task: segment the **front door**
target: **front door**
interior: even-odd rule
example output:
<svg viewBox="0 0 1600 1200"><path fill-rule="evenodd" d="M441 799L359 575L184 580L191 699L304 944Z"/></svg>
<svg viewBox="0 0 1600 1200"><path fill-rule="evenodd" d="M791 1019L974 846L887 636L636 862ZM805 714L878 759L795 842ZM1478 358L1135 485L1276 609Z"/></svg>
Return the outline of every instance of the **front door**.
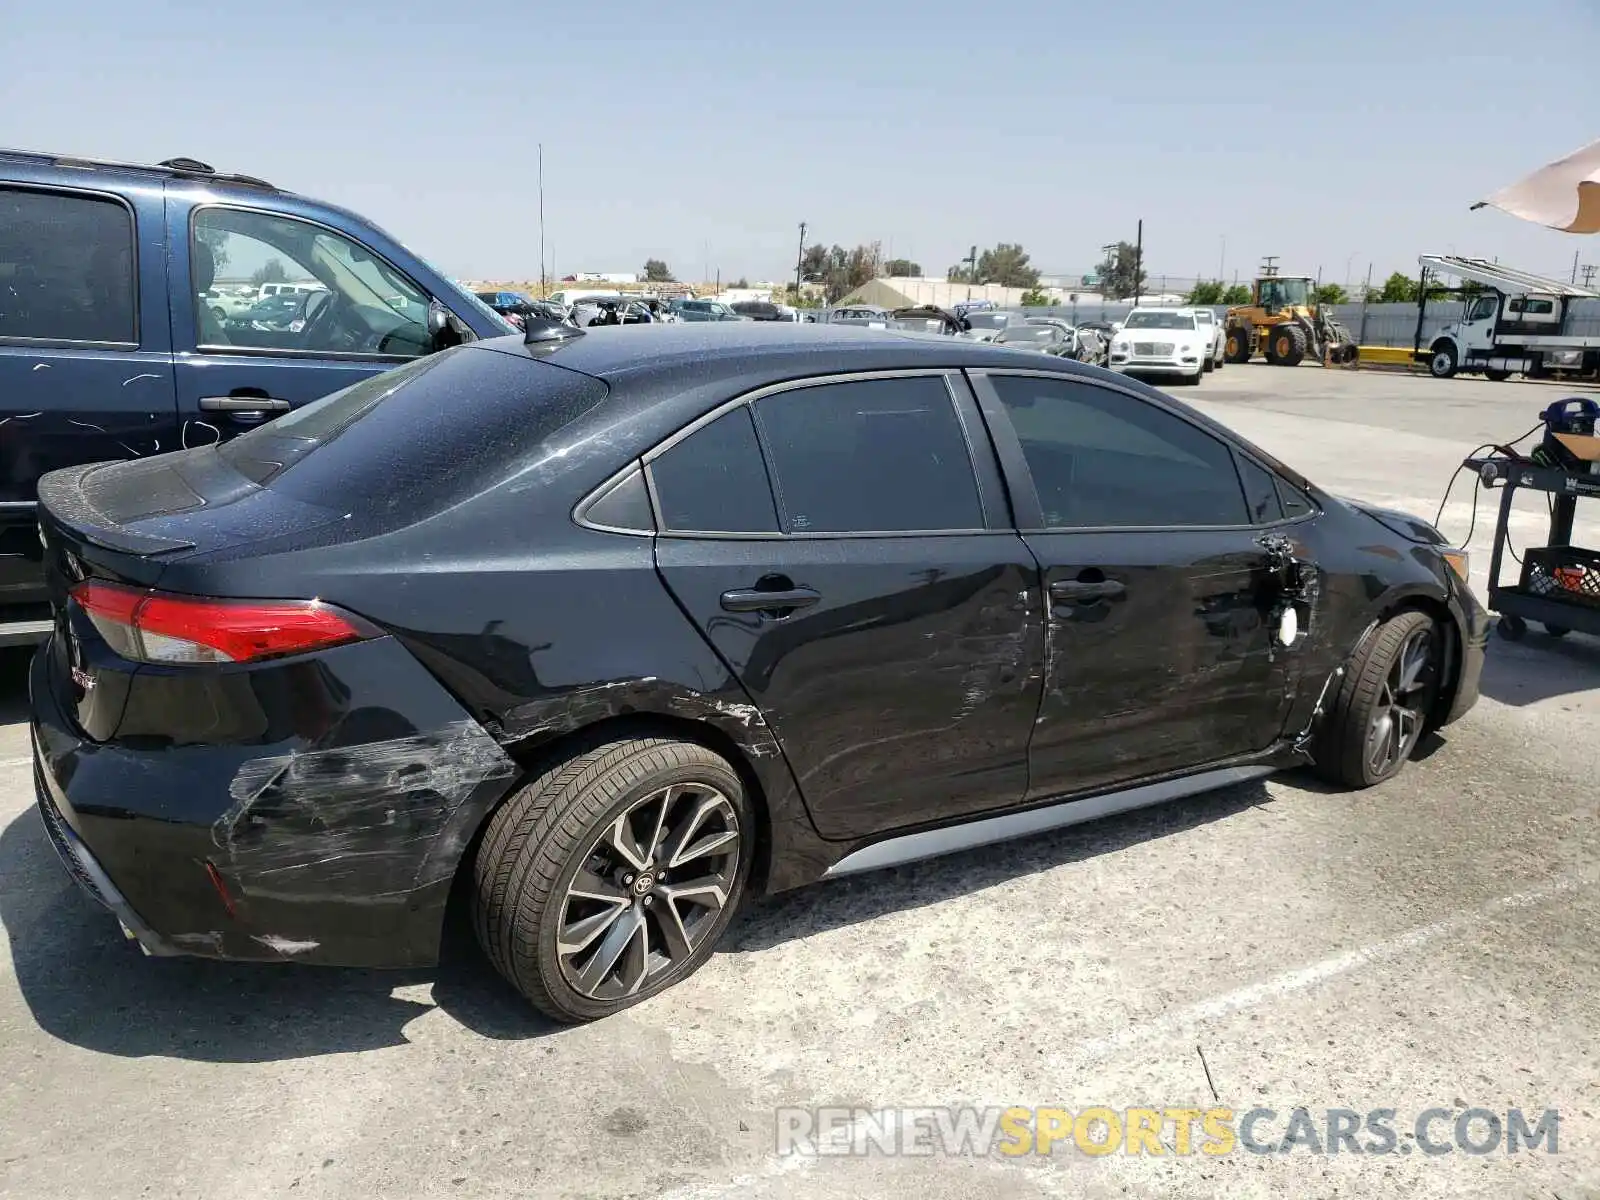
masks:
<svg viewBox="0 0 1600 1200"><path fill-rule="evenodd" d="M1274 597L1261 525L1282 519L1275 495L1248 502L1232 448L1206 430L1165 408L1125 391L1058 377L988 374L976 383L1013 475L1026 472L1012 491L1026 540L1042 565L1049 617L1046 689L1030 750L1033 797L1100 789L1266 749L1282 732L1292 684L1288 655L1273 650L1269 627Z"/></svg>
<svg viewBox="0 0 1600 1200"><path fill-rule="evenodd" d="M820 834L842 840L1017 804L1027 792L1027 744L1040 699L1044 645L1037 563L1005 516L997 470L962 380L960 408L945 376L926 374L796 386L729 410L651 459L650 477L666 532L657 539L658 564L666 583L774 728Z"/></svg>
<svg viewBox="0 0 1600 1200"><path fill-rule="evenodd" d="M428 352L432 341L427 331L428 294L364 246L322 226L279 214L228 206L191 207L175 199L169 209L168 232L175 250L169 260L176 381L183 446L205 445L228 438L285 412ZM261 294L271 284L295 284L305 290ZM201 298L207 292L222 296L223 302Z"/></svg>
<svg viewBox="0 0 1600 1200"><path fill-rule="evenodd" d="M54 469L101 461L133 458L177 448L172 359L166 317L166 288L162 257L162 200L159 186L124 197L84 190L8 186L0 189L0 623L35 615L16 606L44 603L43 570L34 510L39 476Z"/></svg>

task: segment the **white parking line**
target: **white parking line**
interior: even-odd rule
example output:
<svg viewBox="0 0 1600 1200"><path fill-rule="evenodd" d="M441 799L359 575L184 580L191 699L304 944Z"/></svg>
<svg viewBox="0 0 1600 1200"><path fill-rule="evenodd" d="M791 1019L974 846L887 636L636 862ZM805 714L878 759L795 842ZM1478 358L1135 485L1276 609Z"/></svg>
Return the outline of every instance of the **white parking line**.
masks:
<svg viewBox="0 0 1600 1200"><path fill-rule="evenodd" d="M32 755L17 758L0 760L0 768L5 768L19 766L30 765L33 761Z"/></svg>

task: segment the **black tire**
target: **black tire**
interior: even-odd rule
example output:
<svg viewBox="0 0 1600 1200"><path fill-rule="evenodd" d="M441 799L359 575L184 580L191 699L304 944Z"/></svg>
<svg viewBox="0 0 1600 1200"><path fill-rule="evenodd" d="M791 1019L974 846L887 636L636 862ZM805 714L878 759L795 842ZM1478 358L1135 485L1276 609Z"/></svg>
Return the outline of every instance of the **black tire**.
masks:
<svg viewBox="0 0 1600 1200"><path fill-rule="evenodd" d="M1520 641L1525 635L1527 631L1526 622L1520 617L1509 615L1501 615L1496 624L1496 631L1499 636L1509 641Z"/></svg>
<svg viewBox="0 0 1600 1200"><path fill-rule="evenodd" d="M227 315L225 310L217 305L211 308L212 315L220 322L225 320Z"/></svg>
<svg viewBox="0 0 1600 1200"><path fill-rule="evenodd" d="M1565 637L1571 632L1570 628L1553 624L1545 623L1543 627L1545 631L1550 637L1559 639Z"/></svg>
<svg viewBox="0 0 1600 1200"><path fill-rule="evenodd" d="M1502 382L1508 380L1512 374L1509 370L1489 368L1484 371L1485 375L1488 380L1494 382Z"/></svg>
<svg viewBox="0 0 1600 1200"><path fill-rule="evenodd" d="M1408 609L1385 622L1370 637L1344 675L1323 719L1314 755L1317 773L1331 782L1356 789L1374 786L1400 773L1424 731L1441 683L1442 639L1433 619L1425 613ZM1415 719L1409 728L1393 718L1395 673L1408 664L1399 657L1418 651L1424 656L1414 691L1401 693L1415 698L1405 708L1415 710ZM1387 729L1392 730L1392 759L1386 750L1384 762L1374 762L1373 749L1385 710L1391 715Z"/></svg>
<svg viewBox="0 0 1600 1200"><path fill-rule="evenodd" d="M1457 372L1458 358L1453 344L1447 341L1438 344L1432 349L1428 362L1430 374L1435 378L1444 379L1453 377Z"/></svg>
<svg viewBox="0 0 1600 1200"><path fill-rule="evenodd" d="M754 850L754 827L741 778L725 759L701 745L672 739L651 737L608 742L580 751L550 766L510 798L492 817L474 862L473 917L478 941L496 969L540 1011L562 1022L591 1021L624 1009L688 977L709 958L741 900ZM735 864L723 871L722 906L694 926L692 946L679 960L650 972L648 948L668 949L661 926L670 898L657 911L636 959L631 934L619 955L642 963L642 984L623 996L595 997L575 988L567 976L572 966L556 945L579 868L591 869L616 842L607 840L620 817L637 814L660 792L671 804L672 790L699 789L725 800L737 835ZM617 883L624 905L613 927L624 918L648 925L647 897ZM712 862L726 859L727 853L710 856ZM652 879L656 873L654 857L649 860ZM662 836L666 813L655 834Z"/></svg>
<svg viewBox="0 0 1600 1200"><path fill-rule="evenodd" d="M1268 361L1274 365L1289 367L1298 366L1304 359L1307 348L1306 332L1297 325L1285 323L1272 328L1267 335L1266 354Z"/></svg>
<svg viewBox="0 0 1600 1200"><path fill-rule="evenodd" d="M1210 373L1216 369L1216 365L1215 360L1208 354L1202 365L1202 373Z"/></svg>
<svg viewBox="0 0 1600 1200"><path fill-rule="evenodd" d="M1252 338L1251 331L1245 327L1233 326L1226 331L1224 350L1224 358L1230 363L1245 363L1249 361L1252 351L1251 346Z"/></svg>

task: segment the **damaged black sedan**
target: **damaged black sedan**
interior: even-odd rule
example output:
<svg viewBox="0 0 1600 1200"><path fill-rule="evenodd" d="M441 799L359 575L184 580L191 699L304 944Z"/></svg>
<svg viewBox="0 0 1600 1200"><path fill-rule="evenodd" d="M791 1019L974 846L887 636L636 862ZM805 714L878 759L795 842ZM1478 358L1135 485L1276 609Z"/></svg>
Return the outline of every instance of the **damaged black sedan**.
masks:
<svg viewBox="0 0 1600 1200"><path fill-rule="evenodd" d="M564 1021L597 1018L659 991L701 966L745 897L1043 831L1307 763L1353 788L1392 778L1427 733L1458 718L1476 700L1487 620L1465 584L1466 564L1427 523L1337 500L1268 454L1149 387L1068 361L958 339L801 325L686 325L586 331L530 320L527 335L459 347L372 378L218 446L46 475L39 506L56 624L30 675L40 813L68 868L149 953L397 967L435 961L453 888L469 897L478 939L495 966L536 1006Z"/></svg>

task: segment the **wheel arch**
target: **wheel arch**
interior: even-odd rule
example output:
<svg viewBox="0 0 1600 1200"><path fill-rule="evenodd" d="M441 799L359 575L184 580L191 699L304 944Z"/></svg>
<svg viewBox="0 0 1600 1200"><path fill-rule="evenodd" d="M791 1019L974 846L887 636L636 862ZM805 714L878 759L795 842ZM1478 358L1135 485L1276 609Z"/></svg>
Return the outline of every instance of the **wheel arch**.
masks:
<svg viewBox="0 0 1600 1200"><path fill-rule="evenodd" d="M1446 715L1450 712L1461 683L1465 632L1460 618L1443 595L1420 588L1415 588L1387 598L1378 618L1384 623L1406 611L1417 611L1429 616L1444 633L1444 677L1425 726L1425 732L1434 731L1444 724Z"/></svg>

